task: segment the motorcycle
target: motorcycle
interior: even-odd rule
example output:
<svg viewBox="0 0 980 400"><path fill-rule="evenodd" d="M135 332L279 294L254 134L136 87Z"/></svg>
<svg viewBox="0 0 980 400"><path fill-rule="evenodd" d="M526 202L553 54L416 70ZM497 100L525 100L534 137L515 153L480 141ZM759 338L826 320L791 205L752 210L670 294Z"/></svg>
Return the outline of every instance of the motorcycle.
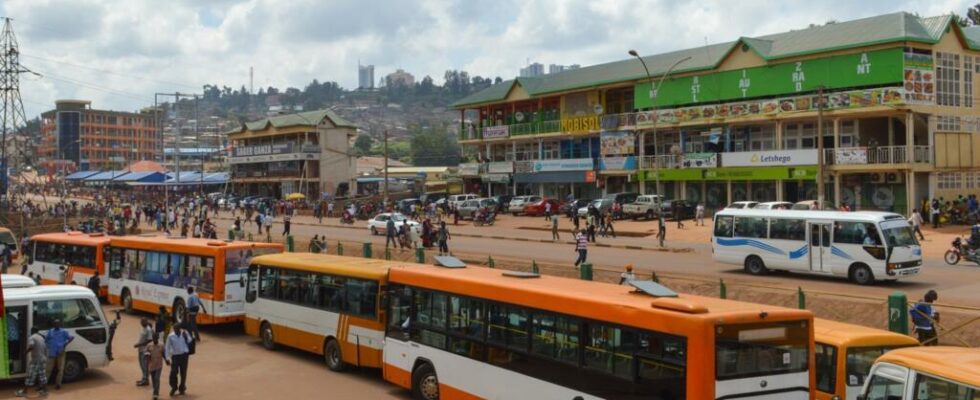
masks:
<svg viewBox="0 0 980 400"><path fill-rule="evenodd" d="M481 213L476 216L474 216L473 221L474 226L481 226L485 225L490 226L494 225L496 213L492 212L488 213Z"/></svg>
<svg viewBox="0 0 980 400"><path fill-rule="evenodd" d="M980 259L974 250L964 243L961 237L956 237L951 244L953 247L945 252L944 257L945 262L950 265L955 265L962 259L974 262L980 265Z"/></svg>
<svg viewBox="0 0 980 400"><path fill-rule="evenodd" d="M354 219L350 213L346 211L345 211L342 216L340 222L343 224L348 224L350 225L354 224Z"/></svg>

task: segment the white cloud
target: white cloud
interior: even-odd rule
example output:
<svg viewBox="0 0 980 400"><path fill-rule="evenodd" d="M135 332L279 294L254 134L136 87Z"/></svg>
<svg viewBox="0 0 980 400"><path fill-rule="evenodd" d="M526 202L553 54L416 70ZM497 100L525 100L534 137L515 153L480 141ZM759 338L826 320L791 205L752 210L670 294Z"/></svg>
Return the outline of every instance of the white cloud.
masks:
<svg viewBox="0 0 980 400"><path fill-rule="evenodd" d="M962 0L857 2L842 0L817 2L723 1L591 0L487 1L465 0L381 0L368 2L353 0L179 0L164 2L148 0L5 0L0 3L0 15L12 17L20 40L23 64L48 76L42 80L23 78L23 96L29 117L52 107L56 98L83 98L93 100L93 107L134 110L152 103L154 92L199 92L205 83L237 88L248 84L249 67L255 67L255 87L302 87L314 79L339 82L344 88L357 86L356 63L376 64L376 79L400 67L420 78L430 74L439 84L446 69L465 69L473 76L512 78L526 62L589 65L625 59L628 48L649 54L726 41L801 28L830 20L841 21L904 10L926 16L952 12L964 13L971 1Z"/></svg>

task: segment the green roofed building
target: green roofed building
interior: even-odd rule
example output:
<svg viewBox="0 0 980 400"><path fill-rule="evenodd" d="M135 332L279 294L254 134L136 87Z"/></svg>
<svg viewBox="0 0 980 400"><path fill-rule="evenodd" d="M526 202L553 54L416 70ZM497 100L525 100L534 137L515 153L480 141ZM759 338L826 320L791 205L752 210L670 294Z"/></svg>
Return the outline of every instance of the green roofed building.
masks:
<svg viewBox="0 0 980 400"><path fill-rule="evenodd" d="M231 166L231 180L237 193L244 193L282 198L292 193L303 193L307 199L319 199L324 194L341 196L355 190L356 158L350 155L350 141L356 134L356 126L328 109L281 115L247 123L227 133L233 148L229 162Z"/></svg>
<svg viewBox="0 0 980 400"><path fill-rule="evenodd" d="M497 84L453 103L462 114L461 143L480 152L480 162L459 166L467 187L481 187L485 194L532 194L556 197L594 198L617 192L662 193L667 199L686 199L715 210L735 201L800 201L816 199L820 140L823 145L825 199L836 204L846 203L853 209L908 212L925 198L980 194L980 124L974 78L980 71L980 27L961 28L948 16L923 17L902 12L767 35L735 38L727 42L635 58L624 47L622 60L536 77L520 77ZM824 90L823 107L819 107L818 90Z"/></svg>

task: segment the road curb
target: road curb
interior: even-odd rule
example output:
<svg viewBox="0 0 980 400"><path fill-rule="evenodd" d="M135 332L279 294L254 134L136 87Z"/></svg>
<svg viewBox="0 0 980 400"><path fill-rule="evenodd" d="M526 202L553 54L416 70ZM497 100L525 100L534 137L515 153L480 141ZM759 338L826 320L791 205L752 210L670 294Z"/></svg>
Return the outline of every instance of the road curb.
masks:
<svg viewBox="0 0 980 400"><path fill-rule="evenodd" d="M694 248L651 247L602 243L595 243L591 246L606 248L660 252L683 253L689 253L694 252ZM472 234L460 233L452 233L453 236L462 237L479 238L483 238L499 240L508 240L526 242L553 243L562 243L570 245L574 245L575 241L567 241L557 242L545 239L538 239L515 237L509 237L493 235ZM365 228L352 225L321 225L302 222L292 222L292 225L297 225L317 227L323 227L353 229L357 230ZM216 219L233 221L233 218L223 217L212 217Z"/></svg>

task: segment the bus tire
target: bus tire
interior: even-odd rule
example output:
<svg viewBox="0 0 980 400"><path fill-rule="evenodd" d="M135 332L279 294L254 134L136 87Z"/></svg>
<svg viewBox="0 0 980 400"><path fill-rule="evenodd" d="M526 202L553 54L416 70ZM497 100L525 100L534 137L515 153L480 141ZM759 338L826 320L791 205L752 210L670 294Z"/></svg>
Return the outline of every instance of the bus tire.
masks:
<svg viewBox="0 0 980 400"><path fill-rule="evenodd" d="M412 378L412 386L413 398L417 400L438 400L440 396L439 389L439 382L435 371L431 364L427 363L422 363L413 371Z"/></svg>
<svg viewBox="0 0 980 400"><path fill-rule="evenodd" d="M133 300L130 292L128 288L125 289L123 289L121 296L121 302L124 309L127 314L134 314Z"/></svg>
<svg viewBox="0 0 980 400"><path fill-rule="evenodd" d="M185 303L183 299L178 296L174 301L172 307L172 316L174 320L175 324L185 324L187 317L187 311Z"/></svg>
<svg viewBox="0 0 980 400"><path fill-rule="evenodd" d="M272 350L276 350L277 346L274 338L274 334L270 324L264 320L261 325L259 333L262 345L265 349L272 351Z"/></svg>
<svg viewBox="0 0 980 400"><path fill-rule="evenodd" d="M746 258L744 265L744 270L753 275L764 275L769 272L762 259L757 256L753 255Z"/></svg>
<svg viewBox="0 0 980 400"><path fill-rule="evenodd" d="M849 274L852 281L860 285L870 285L874 283L875 279L872 270L866 265L861 263L853 265L850 269Z"/></svg>
<svg viewBox="0 0 980 400"><path fill-rule="evenodd" d="M342 351L338 342L332 338L327 338L324 347L324 362L331 371L338 372L342 372L347 369L347 365L343 360Z"/></svg>
<svg viewBox="0 0 980 400"><path fill-rule="evenodd" d="M84 374L87 364L84 357L77 353L72 352L66 355L63 377L63 382L74 382L81 378Z"/></svg>

